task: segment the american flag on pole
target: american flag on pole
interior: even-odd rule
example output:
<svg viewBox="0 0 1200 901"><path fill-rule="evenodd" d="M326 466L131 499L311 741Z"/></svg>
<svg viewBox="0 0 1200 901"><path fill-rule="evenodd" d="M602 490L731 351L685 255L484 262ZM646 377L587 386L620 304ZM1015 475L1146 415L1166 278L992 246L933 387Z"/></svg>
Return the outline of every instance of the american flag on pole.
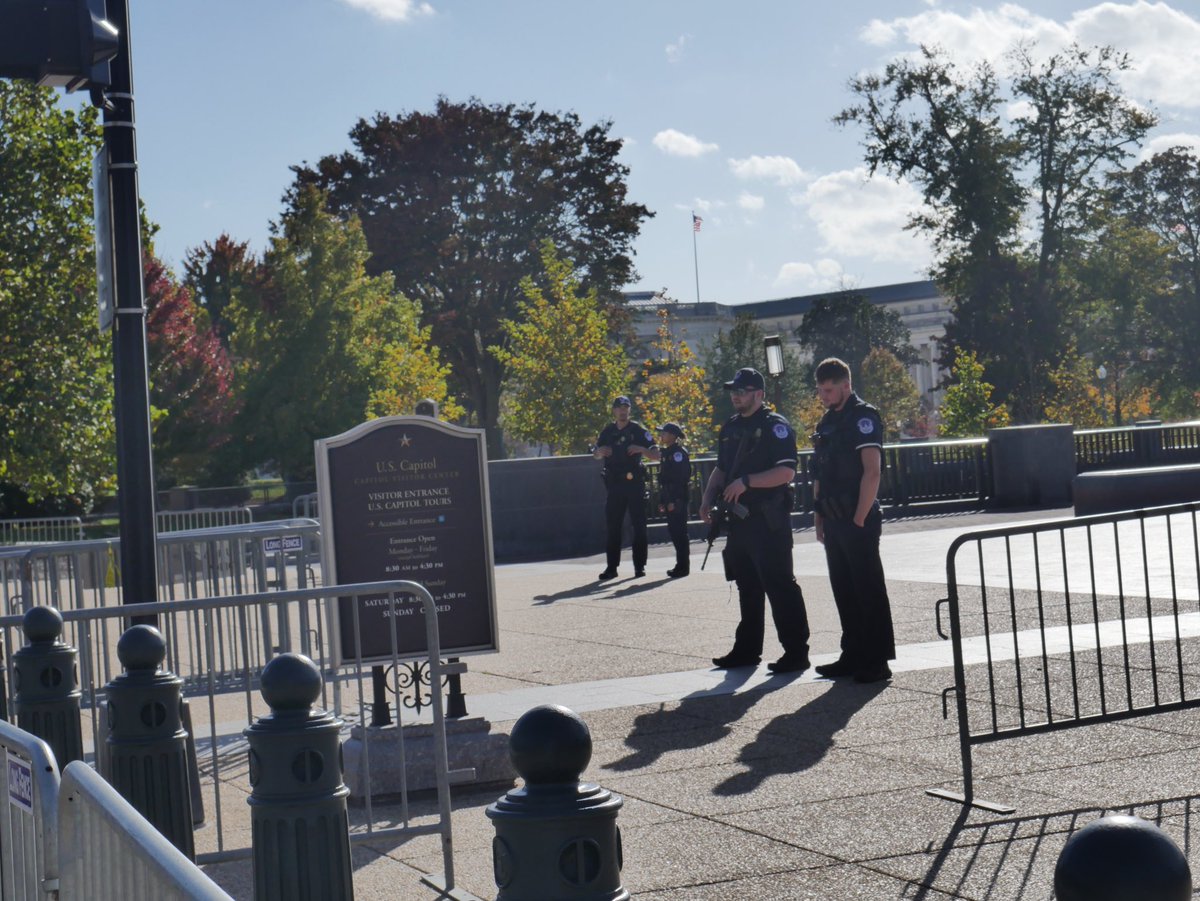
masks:
<svg viewBox="0 0 1200 901"><path fill-rule="evenodd" d="M693 223L693 231L698 234L701 230L702 222L702 218L697 216L693 213L692 215Z"/></svg>

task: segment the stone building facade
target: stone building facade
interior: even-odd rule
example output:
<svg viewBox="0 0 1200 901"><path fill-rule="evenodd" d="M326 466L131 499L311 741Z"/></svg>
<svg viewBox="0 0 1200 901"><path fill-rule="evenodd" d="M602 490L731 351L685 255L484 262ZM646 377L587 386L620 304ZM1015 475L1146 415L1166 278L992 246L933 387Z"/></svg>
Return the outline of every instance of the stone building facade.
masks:
<svg viewBox="0 0 1200 901"><path fill-rule="evenodd" d="M936 388L941 378L939 346L952 315L949 302L932 281L917 281L890 285L737 304L711 302L691 303L674 301L657 292L629 292L625 295L628 306L634 311L633 324L639 346L648 349L655 336L658 325L657 310L665 306L670 309L677 338L685 339L698 354L721 331L730 329L738 315L750 314L766 335L778 334L790 347L797 347L795 331L804 315L820 297L864 296L872 303L896 312L910 332L912 345L918 354L918 362L909 367L910 374L922 396L936 409L942 393Z"/></svg>

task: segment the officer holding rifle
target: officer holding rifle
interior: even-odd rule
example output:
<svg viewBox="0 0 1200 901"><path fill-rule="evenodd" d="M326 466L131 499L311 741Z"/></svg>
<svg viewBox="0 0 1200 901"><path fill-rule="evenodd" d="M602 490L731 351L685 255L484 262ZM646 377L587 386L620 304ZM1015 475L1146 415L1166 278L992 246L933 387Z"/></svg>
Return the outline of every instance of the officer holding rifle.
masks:
<svg viewBox="0 0 1200 901"><path fill-rule="evenodd" d="M727 579L737 583L741 616L731 651L712 660L720 670L759 664L763 648L766 600L770 602L774 623L785 654L767 667L775 673L802 672L809 667L808 649L809 629L802 593L793 572L791 519L792 486L798 458L794 431L786 419L764 406L765 381L756 369L742 368L726 385L735 414L719 431L717 466L707 481L700 516L712 528L714 521L729 532L722 555Z"/></svg>

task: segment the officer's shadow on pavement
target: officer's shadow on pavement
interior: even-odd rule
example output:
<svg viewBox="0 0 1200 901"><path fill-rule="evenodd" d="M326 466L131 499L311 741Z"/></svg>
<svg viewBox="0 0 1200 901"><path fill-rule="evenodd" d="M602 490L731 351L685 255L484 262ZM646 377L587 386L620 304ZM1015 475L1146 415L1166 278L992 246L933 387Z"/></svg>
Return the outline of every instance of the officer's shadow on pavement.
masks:
<svg viewBox="0 0 1200 901"><path fill-rule="evenodd" d="M833 681L829 688L800 708L774 718L761 729L753 740L743 748L737 759L749 769L725 779L714 788L714 794L728 796L753 792L767 777L806 770L818 764L833 745L835 734L845 727L851 718L888 686L886 682L864 685L843 679ZM784 754L779 753L780 742L795 737L794 749Z"/></svg>
<svg viewBox="0 0 1200 901"><path fill-rule="evenodd" d="M640 769L651 765L667 752L697 748L720 741L732 732L732 725L770 692L785 687L793 681L789 676L775 676L750 691L735 694L736 689L750 679L755 670L746 667L726 671L720 685L684 696L677 707L668 708L664 706L636 717L624 744L632 750L624 757L604 767L609 770L624 771Z"/></svg>
<svg viewBox="0 0 1200 901"><path fill-rule="evenodd" d="M594 597L617 598L644 592L655 588L670 580L665 578L636 577L631 575L623 580L600 582L593 582L554 593L533 596L533 604L537 606L545 606L564 600ZM623 581L632 583L621 587Z"/></svg>

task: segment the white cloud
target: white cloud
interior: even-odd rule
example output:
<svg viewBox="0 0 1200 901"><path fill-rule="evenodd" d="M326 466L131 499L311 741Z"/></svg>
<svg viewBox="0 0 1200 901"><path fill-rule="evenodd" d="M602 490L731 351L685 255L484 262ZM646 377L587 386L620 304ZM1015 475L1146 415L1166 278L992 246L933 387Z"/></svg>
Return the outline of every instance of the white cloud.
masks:
<svg viewBox="0 0 1200 901"><path fill-rule="evenodd" d="M719 149L717 144L704 142L693 136L685 134L674 129L667 129L657 133L652 140L653 145L668 156L696 157Z"/></svg>
<svg viewBox="0 0 1200 901"><path fill-rule="evenodd" d="M1187 133L1174 133L1170 134L1157 136L1144 145L1138 157L1139 162L1147 160L1156 154L1163 152L1173 147L1180 146L1188 148L1196 155L1200 157L1200 135Z"/></svg>
<svg viewBox="0 0 1200 901"><path fill-rule="evenodd" d="M730 170L737 178L745 180L760 179L770 179L783 186L798 184L808 179L809 175L790 157L782 156L763 156L753 155L743 159L728 159Z"/></svg>
<svg viewBox="0 0 1200 901"><path fill-rule="evenodd" d="M879 177L868 179L865 167L826 174L792 197L792 202L806 211L815 224L823 243L820 250L842 256L863 257L876 261L910 263L915 271L927 267L932 259L932 251L926 238L904 228L910 216L923 205L919 192L907 181L895 181Z"/></svg>
<svg viewBox="0 0 1200 901"><path fill-rule="evenodd" d="M396 21L405 21L419 16L432 15L434 10L431 4L417 0L340 0L347 5L362 10L380 19Z"/></svg>
<svg viewBox="0 0 1200 901"><path fill-rule="evenodd" d="M739 195L737 203L740 208L747 211L758 211L763 209L765 205L765 201L762 196L754 195L747 192L743 192Z"/></svg>
<svg viewBox="0 0 1200 901"><path fill-rule="evenodd" d="M874 19L860 31L860 39L874 46L885 47L899 41L915 46L919 45L936 46L952 50L956 61L968 65L984 60L996 63L1018 40L1035 41L1041 50L1048 52L1070 44L1072 39L1069 28L1052 19L1036 15L1016 4L1004 3L994 10L974 9L967 15L933 8L913 16L900 17L887 21Z"/></svg>
<svg viewBox="0 0 1200 901"><path fill-rule="evenodd" d="M1019 41L1032 43L1038 56L1047 56L1075 42L1083 46L1111 45L1128 54L1134 67L1120 76L1121 84L1133 99L1190 108L1200 106L1200 93L1191 88L1200 81L1200 56L1195 49L1200 43L1200 20L1163 2L1134 1L1125 3L1103 2L1078 11L1062 22L1034 13L1015 3L1004 3L990 10L976 8L966 15L934 8L915 15L888 20L874 19L860 30L859 38L872 46L887 47L898 44L938 46L952 51L956 62L968 66L984 60L1000 66L1004 54Z"/></svg>
<svg viewBox="0 0 1200 901"><path fill-rule="evenodd" d="M678 63L683 57L685 44L691 36L687 34L683 34L673 43L668 43L665 48L666 57L669 63Z"/></svg>
<svg viewBox="0 0 1200 901"><path fill-rule="evenodd" d="M1128 53L1134 68L1122 77L1122 85L1136 97L1161 104L1192 108L1200 106L1195 86L1200 80L1200 55L1195 51L1200 44L1200 20L1163 2L1153 3L1139 0L1131 4L1103 3L1075 13L1067 24L1075 37L1083 45L1110 44Z"/></svg>
<svg viewBox="0 0 1200 901"><path fill-rule="evenodd" d="M789 289L801 293L814 292L839 287L843 279L844 272L839 262L829 258L821 258L815 264L803 262L787 262L781 267L773 283L773 287Z"/></svg>
<svg viewBox="0 0 1200 901"><path fill-rule="evenodd" d="M688 204L674 204L675 208L681 211L702 212L706 213L723 208L727 205L724 201L716 201L705 199L700 197L696 197Z"/></svg>

